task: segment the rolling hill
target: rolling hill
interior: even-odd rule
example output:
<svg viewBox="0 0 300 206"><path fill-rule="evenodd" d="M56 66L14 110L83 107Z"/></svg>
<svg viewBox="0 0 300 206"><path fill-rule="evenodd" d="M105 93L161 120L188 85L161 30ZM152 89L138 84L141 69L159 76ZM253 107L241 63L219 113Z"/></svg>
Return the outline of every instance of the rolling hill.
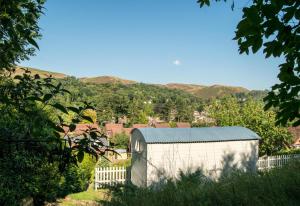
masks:
<svg viewBox="0 0 300 206"><path fill-rule="evenodd" d="M248 89L241 87L228 86L218 85L207 86L194 84L170 83L164 85L160 84L151 84L171 89L175 89L187 92L196 96L204 99L208 99L218 97L220 97L232 94L245 93L245 94L251 92ZM87 77L79 78L80 81L84 83L97 84L122 84L127 85L136 84L140 83L135 81L112 76L100 76L96 77ZM47 71L33 68L25 67L31 71L33 75L38 74L43 78L51 76L59 79L68 77L68 75L61 73ZM15 75L24 73L24 70L17 66Z"/></svg>
<svg viewBox="0 0 300 206"><path fill-rule="evenodd" d="M14 76L23 74L25 71L25 69L28 69L31 73L33 75L38 74L41 78L45 78L51 76L54 78L60 79L62 78L66 78L68 75L62 73L54 72L47 71L34 68L27 67L23 67L17 66L14 74L13 74Z"/></svg>
<svg viewBox="0 0 300 206"><path fill-rule="evenodd" d="M165 87L173 89L178 89L184 91L185 91L194 95L200 97L204 99L207 99L216 97L220 97L231 94L244 93L248 93L249 91L248 89L241 87L225 86L221 85L217 85L207 86L191 84L186 84L172 83L170 84L166 84Z"/></svg>
<svg viewBox="0 0 300 206"><path fill-rule="evenodd" d="M122 79L117 77L109 76L99 76L97 77L88 77L80 78L80 82L81 81L85 83L103 84L111 84L109 83L116 84L116 83L128 85L129 84L133 84L137 83L137 82L130 80Z"/></svg>

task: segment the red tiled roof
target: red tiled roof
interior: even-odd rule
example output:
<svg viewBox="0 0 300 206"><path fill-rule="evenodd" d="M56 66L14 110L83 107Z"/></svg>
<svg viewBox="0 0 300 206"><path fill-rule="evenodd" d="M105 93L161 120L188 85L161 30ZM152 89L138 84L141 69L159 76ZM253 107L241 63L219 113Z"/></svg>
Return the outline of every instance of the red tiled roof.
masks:
<svg viewBox="0 0 300 206"><path fill-rule="evenodd" d="M97 125L99 124L76 124L76 127L74 131L70 133L72 133L78 135L80 135L88 131L88 130L95 129L100 132L101 130L99 126ZM65 132L68 132L69 131L69 127L65 127L63 128Z"/></svg>
<svg viewBox="0 0 300 206"><path fill-rule="evenodd" d="M177 122L176 124L177 128L191 128L191 127L190 123L186 122Z"/></svg>
<svg viewBox="0 0 300 206"><path fill-rule="evenodd" d="M116 124L112 123L108 123L104 125L106 126L105 127L106 135L110 137L114 136L115 134L119 134L123 132L124 131L123 124Z"/></svg>
<svg viewBox="0 0 300 206"><path fill-rule="evenodd" d="M289 127L288 130L293 136L294 145L295 144L300 144L300 126L296 126L298 127Z"/></svg>
<svg viewBox="0 0 300 206"><path fill-rule="evenodd" d="M170 128L170 125L167 123L155 123L154 126L156 128Z"/></svg>
<svg viewBox="0 0 300 206"><path fill-rule="evenodd" d="M133 124L133 126L131 127L136 128L146 128L150 126L147 124Z"/></svg>

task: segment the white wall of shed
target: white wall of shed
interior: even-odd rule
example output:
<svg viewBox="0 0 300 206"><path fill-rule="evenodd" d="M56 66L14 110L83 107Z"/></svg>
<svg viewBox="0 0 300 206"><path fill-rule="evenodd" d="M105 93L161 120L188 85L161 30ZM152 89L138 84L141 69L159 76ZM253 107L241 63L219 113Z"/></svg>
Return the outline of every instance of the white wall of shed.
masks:
<svg viewBox="0 0 300 206"><path fill-rule="evenodd" d="M156 182L160 180L160 178L164 176L174 178L178 177L179 171L185 172L189 170L194 171L198 168L201 168L205 174L213 178L219 177L220 173L228 168L234 167L245 170L247 169L256 170L256 162L258 158L258 140L251 140L247 141L237 141L215 142L193 143L181 143L159 144L147 144L147 185L150 185L153 181Z"/></svg>

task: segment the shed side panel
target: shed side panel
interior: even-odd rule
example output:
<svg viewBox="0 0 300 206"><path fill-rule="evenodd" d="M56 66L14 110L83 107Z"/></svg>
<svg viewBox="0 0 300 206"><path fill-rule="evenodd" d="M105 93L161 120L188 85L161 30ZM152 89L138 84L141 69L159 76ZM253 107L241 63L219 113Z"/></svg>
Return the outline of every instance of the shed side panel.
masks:
<svg viewBox="0 0 300 206"><path fill-rule="evenodd" d="M205 174L213 178L219 177L222 172L226 172L232 168L237 168L245 170L255 170L258 157L258 140L250 140L246 141L237 141L215 142L191 143L182 143L160 144L147 144L147 185L151 184L154 181L159 181L160 177L165 176L174 178L178 177L179 171L181 170L185 172L189 170L193 171L200 167L203 170Z"/></svg>

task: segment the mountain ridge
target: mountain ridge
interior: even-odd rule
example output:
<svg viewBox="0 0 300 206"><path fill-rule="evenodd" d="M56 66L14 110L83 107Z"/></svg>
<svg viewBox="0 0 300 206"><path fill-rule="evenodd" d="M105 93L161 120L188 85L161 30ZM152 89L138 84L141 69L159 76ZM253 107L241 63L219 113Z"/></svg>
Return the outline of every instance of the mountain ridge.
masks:
<svg viewBox="0 0 300 206"><path fill-rule="evenodd" d="M246 88L237 86L228 86L216 84L209 86L195 84L179 83L155 84L149 83L145 84L160 86L171 89L176 89L187 92L196 96L206 99L220 97L227 95L235 94L240 93L248 93L251 91ZM128 85L142 83L135 81L125 79L118 77L106 75L104 76L88 77L84 77L78 78L81 82L85 83L98 84L121 84ZM65 78L70 76L62 73L56 72L47 71L34 68L26 67L21 67L30 70L33 75L38 74L43 78L51 76L54 78L60 79ZM24 72L19 65L16 69L16 75L24 73Z"/></svg>

